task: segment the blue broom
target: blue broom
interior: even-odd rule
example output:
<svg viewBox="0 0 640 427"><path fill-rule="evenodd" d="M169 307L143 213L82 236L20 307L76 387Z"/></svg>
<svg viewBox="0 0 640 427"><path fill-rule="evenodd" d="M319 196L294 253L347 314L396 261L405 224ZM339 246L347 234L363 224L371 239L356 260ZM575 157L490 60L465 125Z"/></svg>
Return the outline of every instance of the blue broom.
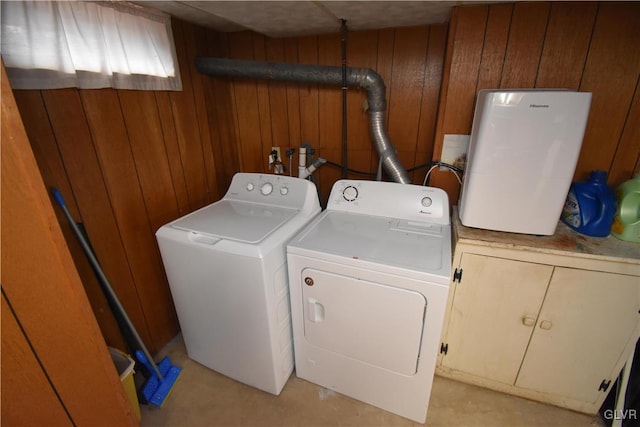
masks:
<svg viewBox="0 0 640 427"><path fill-rule="evenodd" d="M96 275L111 308L131 350L135 349L135 355L139 362L148 369L149 375L142 389L142 395L146 402L156 406L163 406L182 370L180 367L172 365L168 357L164 358L159 365L155 364L145 345L112 288L99 263L87 239L79 226L73 218L62 195L56 188L51 188L52 193L55 199L62 209L72 228Z"/></svg>

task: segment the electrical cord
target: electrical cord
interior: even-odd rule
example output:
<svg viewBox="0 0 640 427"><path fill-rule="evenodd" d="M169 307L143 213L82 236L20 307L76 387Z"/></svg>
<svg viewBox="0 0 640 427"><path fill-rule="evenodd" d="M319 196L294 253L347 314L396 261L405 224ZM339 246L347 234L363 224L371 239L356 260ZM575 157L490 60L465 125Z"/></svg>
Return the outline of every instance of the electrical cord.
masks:
<svg viewBox="0 0 640 427"><path fill-rule="evenodd" d="M423 181L423 186L427 186L429 176L432 171L437 167L443 167L447 168L454 174L458 181L460 185L462 185L462 181L459 174L464 172L463 170L455 166L445 163L437 161L438 162L433 162L431 167L427 172Z"/></svg>
<svg viewBox="0 0 640 427"><path fill-rule="evenodd" d="M354 174L366 176L374 177L377 175L374 173L361 171L347 168L347 171ZM343 169L343 165L330 161L327 160L326 164L341 169Z"/></svg>
<svg viewBox="0 0 640 427"><path fill-rule="evenodd" d="M417 170L429 167L427 173L423 182L423 186L427 185L429 174L430 176L431 171L437 167L444 167L450 170L456 177L459 183L462 185L462 181L459 175L464 173L464 170L460 168L450 164L438 161L434 162L430 162L415 166L407 170L407 172L413 172ZM348 168L349 173L371 177L377 177L376 173L361 171ZM331 161L327 161L326 164L343 170L343 165Z"/></svg>
<svg viewBox="0 0 640 427"><path fill-rule="evenodd" d="M459 173L463 173L465 171L464 170L460 168L450 164L438 161L434 162L429 162L418 165L415 166L409 169L407 169L407 172L414 172L414 171L428 167L430 167L434 165L448 168Z"/></svg>

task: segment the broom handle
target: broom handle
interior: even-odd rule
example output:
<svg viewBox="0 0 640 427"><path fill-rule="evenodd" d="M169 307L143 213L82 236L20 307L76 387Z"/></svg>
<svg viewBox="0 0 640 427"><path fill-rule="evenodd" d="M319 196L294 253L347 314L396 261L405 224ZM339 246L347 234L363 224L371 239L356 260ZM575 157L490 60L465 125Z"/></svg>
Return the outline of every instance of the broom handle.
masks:
<svg viewBox="0 0 640 427"><path fill-rule="evenodd" d="M62 195L56 188L50 189L55 199L62 209L70 224L99 281L108 299L113 305L117 312L116 314L123 320L128 331L133 337L136 342L136 344L146 357L158 378L162 381L163 377L157 366L154 362L145 345L123 307L103 271L94 253L79 227L73 218Z"/></svg>

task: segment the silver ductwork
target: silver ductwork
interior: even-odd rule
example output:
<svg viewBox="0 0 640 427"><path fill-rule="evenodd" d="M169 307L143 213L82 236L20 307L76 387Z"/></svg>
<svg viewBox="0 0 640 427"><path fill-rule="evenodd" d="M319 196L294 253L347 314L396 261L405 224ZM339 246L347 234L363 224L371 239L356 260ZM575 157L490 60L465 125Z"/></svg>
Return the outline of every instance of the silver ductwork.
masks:
<svg viewBox="0 0 640 427"><path fill-rule="evenodd" d="M214 76L225 76L304 83L312 83L343 86L342 67L299 64L277 63L204 57L196 57L196 67L201 73ZM367 91L367 99L370 118L370 131L375 146L387 174L396 182L407 184L411 182L406 171L398 159L396 152L389 138L384 121L384 116L386 109L385 86L381 76L371 69L347 67L347 86L363 88Z"/></svg>

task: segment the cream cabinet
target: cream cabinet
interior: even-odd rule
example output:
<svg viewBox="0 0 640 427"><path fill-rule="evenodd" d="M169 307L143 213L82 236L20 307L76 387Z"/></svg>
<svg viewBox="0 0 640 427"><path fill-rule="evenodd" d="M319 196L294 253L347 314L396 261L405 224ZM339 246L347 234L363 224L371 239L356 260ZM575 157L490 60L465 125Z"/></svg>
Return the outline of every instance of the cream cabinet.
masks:
<svg viewBox="0 0 640 427"><path fill-rule="evenodd" d="M532 236L473 229L461 226L454 208L453 213L454 245L453 273L437 371L439 375L587 413L596 413L618 375L640 335L640 245L622 242L614 238L591 238L580 235L560 224L554 236Z"/></svg>

